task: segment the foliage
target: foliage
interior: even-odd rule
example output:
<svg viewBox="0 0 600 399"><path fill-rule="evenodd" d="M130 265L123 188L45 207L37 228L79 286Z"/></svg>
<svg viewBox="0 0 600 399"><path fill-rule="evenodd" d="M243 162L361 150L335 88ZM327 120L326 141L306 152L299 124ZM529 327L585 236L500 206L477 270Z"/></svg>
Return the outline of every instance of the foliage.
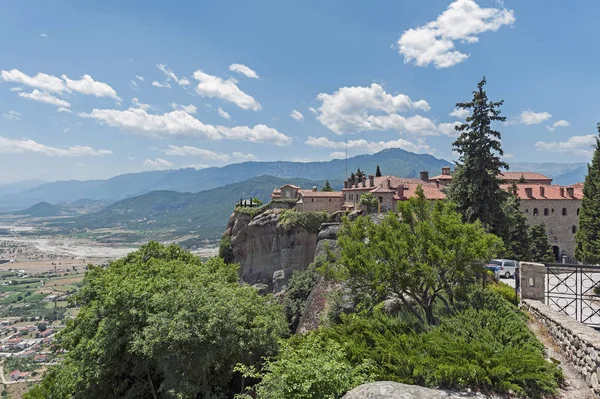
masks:
<svg viewBox="0 0 600 399"><path fill-rule="evenodd" d="M339 397L341 390L334 389L330 383L339 381L339 376L327 374L329 384L322 383L316 374L321 370L338 370L349 363L363 371L361 378L451 389L471 389L504 393L513 392L520 396L537 398L554 394L562 376L556 365L546 361L543 347L527 327L525 317L517 308L506 301L497 293L479 291L470 294L461 304L459 312L450 317L444 317L438 326L422 331L414 331L414 325L402 318L387 315L377 312L369 316L357 314L342 316L342 323L331 328L320 329L303 338L297 338L284 348L277 360L268 363L268 372L260 389L271 393L263 398L286 397ZM285 387L289 389L312 388L311 396L291 396L299 392L284 391ZM328 352L329 348L338 348L334 354ZM346 384L347 388L352 388L355 384ZM325 366L323 358L330 359Z"/></svg>
<svg viewBox="0 0 600 399"><path fill-rule="evenodd" d="M380 224L375 224L366 217L360 217L354 222L345 221L338 235L338 242L341 247L341 255L338 266L330 270L331 275L346 282L357 301L369 309L391 294L396 294L420 321L435 324L433 306L440 300L450 312L454 309L455 287L469 281L477 274L483 273L483 265L496 254L502 242L493 235L485 232L479 222L463 223L453 204L440 201L432 203L425 199L422 188L418 186L415 197L398 204L400 217L390 212ZM414 301L415 307L409 300Z"/></svg>
<svg viewBox="0 0 600 399"><path fill-rule="evenodd" d="M311 264L306 270L296 270L292 275L287 285L283 300L283 308L291 333L295 332L305 308L308 297L318 278L318 274L315 269L315 265Z"/></svg>
<svg viewBox="0 0 600 399"><path fill-rule="evenodd" d="M361 195L359 203L362 206L366 207L367 213L371 213L378 208L378 201L376 197L374 197L372 193L368 193Z"/></svg>
<svg viewBox="0 0 600 399"><path fill-rule="evenodd" d="M504 154L501 145L501 133L491 129L492 122L502 122L507 119L501 116L500 108L504 101L496 102L489 101L486 93L483 89L486 82L485 76L473 93L473 99L469 102L455 104L459 108L471 111L471 115L466 118L466 123L456 126L456 130L461 134L453 144L454 150L460 155L449 191L449 199L457 204L457 209L463 216L465 221L472 222L479 220L487 230L498 235L504 231L505 219L502 210L502 205L506 197L506 192L501 189L498 176L502 168L508 169L508 165L499 158Z"/></svg>
<svg viewBox="0 0 600 399"><path fill-rule="evenodd" d="M591 264L600 264L600 122L597 126L599 135L596 139L595 148L591 164L588 165L588 172L584 182L583 193L584 196L582 200L579 217L579 228L576 234L576 244L575 257L581 262Z"/></svg>
<svg viewBox="0 0 600 399"><path fill-rule="evenodd" d="M529 231L531 248L531 256L530 260L534 262L539 262L543 263L556 261L555 257L552 251L551 247L548 242L548 235L547 237L545 226L543 224L530 227Z"/></svg>
<svg viewBox="0 0 600 399"><path fill-rule="evenodd" d="M276 198L271 200L271 203L275 203L286 204L295 205L298 201L297 199L293 198Z"/></svg>
<svg viewBox="0 0 600 399"><path fill-rule="evenodd" d="M259 198L255 197L252 199L252 203L258 205L258 206L262 206L263 204L263 200L262 202Z"/></svg>
<svg viewBox="0 0 600 399"><path fill-rule="evenodd" d="M4 367L7 371L9 373L15 370L19 370L23 372L30 372L35 370L40 367L33 363L32 358L26 359L28 358L14 357L7 357L4 362Z"/></svg>
<svg viewBox="0 0 600 399"><path fill-rule="evenodd" d="M316 233L319 231L321 224L329 221L329 213L325 211L309 212L297 212L294 210L286 210L279 215L279 225L283 227L286 230L290 230L299 225L309 232Z"/></svg>
<svg viewBox="0 0 600 399"><path fill-rule="evenodd" d="M332 192L334 191L329 182L327 179L322 189L323 192Z"/></svg>
<svg viewBox="0 0 600 399"><path fill-rule="evenodd" d="M47 325L43 323L41 323L37 325L38 331L43 332L47 330Z"/></svg>
<svg viewBox="0 0 600 399"><path fill-rule="evenodd" d="M371 365L369 361L359 362L352 362L348 359L342 343L324 340L317 334L311 334L305 337L297 336L281 345L281 351L277 360L267 361L264 368L266 373L258 388L258 397L262 399L334 399L341 398L347 391L360 384L373 381Z"/></svg>
<svg viewBox="0 0 600 399"><path fill-rule="evenodd" d="M502 209L506 222L504 226L505 230L500 234L504 238L505 248L501 256L508 259L516 259L526 261L531 259L531 245L529 231L526 217L520 209L520 199L515 195L510 195L502 205ZM513 185L512 193L516 193L516 186Z"/></svg>
<svg viewBox="0 0 600 399"><path fill-rule="evenodd" d="M248 215L253 219L264 212L269 209L269 204L257 207L241 207L237 206L234 211L236 213Z"/></svg>
<svg viewBox="0 0 600 399"><path fill-rule="evenodd" d="M377 164L375 177L381 177L382 175L380 168L379 164L378 166Z"/></svg>
<svg viewBox="0 0 600 399"><path fill-rule="evenodd" d="M496 293L500 295L507 301L512 304L516 306L518 305L515 288L511 287L508 285L497 281L487 285L487 288L491 291Z"/></svg>
<svg viewBox="0 0 600 399"><path fill-rule="evenodd" d="M226 235L222 237L219 248L219 255L218 253L219 258L223 259L224 263L229 264L234 263L234 257L232 244L230 235Z"/></svg>
<svg viewBox="0 0 600 399"><path fill-rule="evenodd" d="M199 258L175 245L166 246L151 242L125 257L111 263L107 268L91 267L85 277L83 287L73 299L82 307L79 313L60 334L61 349L67 350L64 364L53 370L26 398L79 398L136 398L140 397L169 398L212 398L227 393L237 363L256 365L262 357L275 354L278 340L286 330L281 310L271 296L261 296L250 286L239 284L236 265L228 265L218 258L212 258L203 264Z"/></svg>

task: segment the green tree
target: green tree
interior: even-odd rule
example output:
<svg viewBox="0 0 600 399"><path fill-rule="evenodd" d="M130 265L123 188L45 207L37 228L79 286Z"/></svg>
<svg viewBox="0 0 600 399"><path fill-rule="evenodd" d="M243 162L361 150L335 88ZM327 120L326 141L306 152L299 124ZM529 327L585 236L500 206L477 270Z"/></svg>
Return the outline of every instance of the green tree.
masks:
<svg viewBox="0 0 600 399"><path fill-rule="evenodd" d="M454 309L455 288L473 279L476 274L483 272L483 264L496 255L501 245L501 240L492 234L486 233L479 222L463 223L453 204L440 201L432 202L426 200L422 187L417 187L416 196L398 204L399 216L390 212L380 224L376 224L366 217L360 217L354 222L345 221L338 235L341 252L338 264L328 271L335 277L344 280L352 292L356 302L370 309L392 294L397 296L421 323L435 324L436 320L432 309L440 302L450 314Z"/></svg>
<svg viewBox="0 0 600 399"><path fill-rule="evenodd" d="M350 180L352 184L355 184L357 182L356 177L356 176L353 171L350 176Z"/></svg>
<svg viewBox="0 0 600 399"><path fill-rule="evenodd" d="M47 325L43 323L41 323L37 325L38 331L42 332L46 331L47 327Z"/></svg>
<svg viewBox="0 0 600 399"><path fill-rule="evenodd" d="M323 192L330 192L334 191L329 182L329 180L326 180L325 184L322 189Z"/></svg>
<svg viewBox="0 0 600 399"><path fill-rule="evenodd" d="M505 242L505 247L502 256L506 258L520 260L524 261L531 260L531 247L529 230L526 217L520 209L520 201L517 195L517 187L514 183L509 190L509 195L503 205L503 212L506 219L505 229L501 234Z"/></svg>
<svg viewBox="0 0 600 399"><path fill-rule="evenodd" d="M579 227L576 236L576 244L575 256L578 261L590 264L600 264L600 138L596 136L596 142L592 161L588 168L588 172L584 182L583 193L584 196L582 200L579 217ZM600 124L598 122L597 129L600 136Z"/></svg>
<svg viewBox="0 0 600 399"><path fill-rule="evenodd" d="M364 176L365 178L366 176L366 174L359 168L358 167L355 177L356 175L357 182L361 182Z"/></svg>
<svg viewBox="0 0 600 399"><path fill-rule="evenodd" d="M256 197L255 196L252 200L252 203L257 205L258 206L262 206L263 204L263 202L259 199Z"/></svg>
<svg viewBox="0 0 600 399"><path fill-rule="evenodd" d="M375 197L370 193L366 193L362 195L361 195L359 203L359 205L366 207L366 209L367 213L371 213L376 210L378 209L378 199Z"/></svg>
<svg viewBox="0 0 600 399"><path fill-rule="evenodd" d="M219 248L219 258L223 259L226 264L234 263L234 256L231 238L228 234L222 237Z"/></svg>
<svg viewBox="0 0 600 399"><path fill-rule="evenodd" d="M551 262L556 261L550 246L548 242L548 238L545 227L543 224L531 226L529 233L530 235L531 255L530 260L534 262Z"/></svg>
<svg viewBox="0 0 600 399"><path fill-rule="evenodd" d="M376 172L375 176L377 177L381 177L382 175L379 165L377 165Z"/></svg>
<svg viewBox="0 0 600 399"><path fill-rule="evenodd" d="M502 122L507 119L501 116L500 108L504 101L496 102L489 101L484 88L486 81L484 77L477 87L470 102L456 103L456 107L471 111L471 115L466 118L466 123L456 126L456 130L461 134L453 144L454 149L459 155L459 161L456 167L449 193L449 199L457 204L457 209L463 216L465 221L472 222L479 220L488 231L500 235L505 228L506 221L501 208L508 194L500 188L501 181L498 176L502 168L508 169L508 165L499 158L503 155L500 132L493 130L491 126L493 122Z"/></svg>
<svg viewBox="0 0 600 399"><path fill-rule="evenodd" d="M291 332L295 332L297 328L305 308L308 297L313 288L318 277L314 264L312 264L305 270L295 270L290 279L286 288L283 300L283 307L288 324Z"/></svg>
<svg viewBox="0 0 600 399"><path fill-rule="evenodd" d="M261 357L275 354L278 340L287 330L281 309L271 296L260 296L252 286L238 284L237 265L228 265L218 258L212 258L206 262L175 245L165 246L153 241L104 268L91 267L85 277L83 287L73 298L81 307L80 313L61 333L60 346L67 351L64 363L53 370L26 398L209 398L227 396L236 363L250 365L259 364Z"/></svg>

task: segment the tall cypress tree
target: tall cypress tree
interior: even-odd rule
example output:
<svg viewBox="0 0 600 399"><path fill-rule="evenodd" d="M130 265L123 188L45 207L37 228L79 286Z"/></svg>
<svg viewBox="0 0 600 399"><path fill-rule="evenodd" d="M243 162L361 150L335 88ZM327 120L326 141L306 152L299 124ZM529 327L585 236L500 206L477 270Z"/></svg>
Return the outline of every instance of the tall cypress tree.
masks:
<svg viewBox="0 0 600 399"><path fill-rule="evenodd" d="M584 182L582 202L579 215L579 228L576 237L576 245L575 256L578 261L585 263L596 264L600 264L600 123L598 123L597 128L599 135L596 139L596 143L591 165L588 165L588 172Z"/></svg>
<svg viewBox="0 0 600 399"><path fill-rule="evenodd" d="M379 164L378 166L377 164L376 172L375 176L377 177L381 177L382 175L380 168Z"/></svg>
<svg viewBox="0 0 600 399"><path fill-rule="evenodd" d="M501 235L506 229L506 218L502 209L505 200L508 194L500 188L501 181L498 176L502 168L508 169L508 165L499 158L503 155L500 132L493 130L491 126L492 122L502 122L507 119L501 116L500 108L504 101L495 102L489 101L484 88L486 81L485 76L478 84L471 101L455 104L459 108L469 110L471 114L464 123L455 127L460 134L453 146L459 157L449 192L449 198L457 204L457 208L468 223L479 219L489 232Z"/></svg>

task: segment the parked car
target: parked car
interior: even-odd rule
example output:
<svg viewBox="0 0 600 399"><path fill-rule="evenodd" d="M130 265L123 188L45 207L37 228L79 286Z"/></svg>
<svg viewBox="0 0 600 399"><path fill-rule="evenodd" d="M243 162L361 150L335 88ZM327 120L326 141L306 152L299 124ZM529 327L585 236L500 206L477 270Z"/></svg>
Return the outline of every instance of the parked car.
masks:
<svg viewBox="0 0 600 399"><path fill-rule="evenodd" d="M518 262L514 260L502 259L493 259L486 265L486 269L489 265L490 267L494 266L498 268L497 276L501 277L510 278L514 278L517 266L518 266Z"/></svg>
<svg viewBox="0 0 600 399"><path fill-rule="evenodd" d="M493 264L488 264L484 266L486 269L491 271L494 273L494 277L497 278L499 277L500 267L500 266Z"/></svg>

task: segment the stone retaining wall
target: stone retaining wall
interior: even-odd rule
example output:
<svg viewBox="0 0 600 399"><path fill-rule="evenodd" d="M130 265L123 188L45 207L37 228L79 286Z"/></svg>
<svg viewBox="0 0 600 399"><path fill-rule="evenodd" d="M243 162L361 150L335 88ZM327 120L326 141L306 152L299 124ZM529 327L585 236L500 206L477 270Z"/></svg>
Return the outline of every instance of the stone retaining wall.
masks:
<svg viewBox="0 0 600 399"><path fill-rule="evenodd" d="M595 391L596 395L600 395L600 385L598 380L600 375L600 332L593 329L575 320L571 317L565 314L555 311L540 301L523 299L521 307L533 316L543 325L546 327L548 332L566 357L584 378L588 386Z"/></svg>

